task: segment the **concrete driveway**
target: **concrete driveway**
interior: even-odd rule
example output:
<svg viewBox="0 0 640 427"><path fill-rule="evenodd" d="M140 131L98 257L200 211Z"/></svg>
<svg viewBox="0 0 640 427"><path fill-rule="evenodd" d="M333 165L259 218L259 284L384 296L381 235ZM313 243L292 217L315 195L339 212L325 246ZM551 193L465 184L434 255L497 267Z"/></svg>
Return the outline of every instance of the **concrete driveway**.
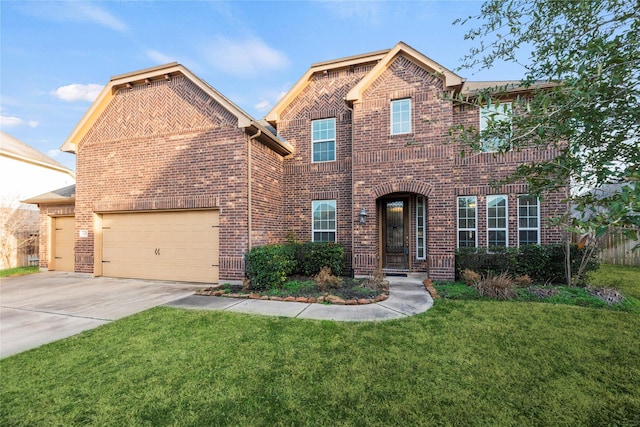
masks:
<svg viewBox="0 0 640 427"><path fill-rule="evenodd" d="M94 328L112 321L192 294L204 284L197 284L109 278L94 278L84 274L57 272L45 272L30 275L2 278L0 284L0 358L5 357Z"/></svg>

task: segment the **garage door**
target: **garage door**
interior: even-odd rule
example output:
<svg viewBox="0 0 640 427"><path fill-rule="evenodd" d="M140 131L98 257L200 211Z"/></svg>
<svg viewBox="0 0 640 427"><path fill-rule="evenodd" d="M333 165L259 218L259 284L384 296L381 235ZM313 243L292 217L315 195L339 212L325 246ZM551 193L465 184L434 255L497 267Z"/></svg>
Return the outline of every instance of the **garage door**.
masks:
<svg viewBox="0 0 640 427"><path fill-rule="evenodd" d="M74 250L75 244L74 240L75 234L75 217L56 217L51 219L54 232L52 237L53 241L53 262L50 268L57 271L65 271L74 272Z"/></svg>
<svg viewBox="0 0 640 427"><path fill-rule="evenodd" d="M114 277L217 283L219 275L218 259L219 235L219 218L218 211L200 211L104 214L102 218L103 233L102 264L102 276Z"/></svg>

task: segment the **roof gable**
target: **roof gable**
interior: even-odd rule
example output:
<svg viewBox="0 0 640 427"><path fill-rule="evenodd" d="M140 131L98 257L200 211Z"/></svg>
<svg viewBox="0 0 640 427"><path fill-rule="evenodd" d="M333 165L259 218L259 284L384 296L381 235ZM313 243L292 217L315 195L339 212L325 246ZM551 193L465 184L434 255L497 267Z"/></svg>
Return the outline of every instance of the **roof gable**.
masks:
<svg viewBox="0 0 640 427"><path fill-rule="evenodd" d="M350 90L345 99L346 101L351 103L361 100L362 96L366 89L378 79L393 63L398 56L402 55L422 67L437 75L443 79L445 88L455 89L459 89L466 80L424 55L403 42L399 42L393 49L389 50L373 69L356 85Z"/></svg>
<svg viewBox="0 0 640 427"><path fill-rule="evenodd" d="M105 111L119 91L124 88L133 88L140 85L150 85L157 80L170 80L182 75L237 119L237 126L252 134L259 133L259 140L283 156L289 154L294 150L288 143L279 139L271 132L223 95L182 65L175 62L113 77L102 90L94 102L72 131L62 146L61 150L76 153L79 144L92 127Z"/></svg>
<svg viewBox="0 0 640 427"><path fill-rule="evenodd" d="M9 157L29 163L66 173L75 178L73 171L53 159L21 141L4 132L0 132L0 154Z"/></svg>

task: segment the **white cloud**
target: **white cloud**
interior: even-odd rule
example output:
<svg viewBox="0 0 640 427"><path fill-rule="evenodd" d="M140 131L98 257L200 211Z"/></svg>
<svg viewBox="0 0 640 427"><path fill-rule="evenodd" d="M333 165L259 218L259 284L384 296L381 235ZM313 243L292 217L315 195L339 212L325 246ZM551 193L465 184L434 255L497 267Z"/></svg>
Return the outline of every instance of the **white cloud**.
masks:
<svg viewBox="0 0 640 427"><path fill-rule="evenodd" d="M51 92L51 94L60 99L68 102L83 101L93 102L101 91L103 86L99 84L82 84L74 83L66 86L62 86Z"/></svg>
<svg viewBox="0 0 640 427"><path fill-rule="evenodd" d="M381 13L378 2L364 1L342 0L326 0L321 2L325 7L340 19L349 19L353 18L373 24L378 23Z"/></svg>
<svg viewBox="0 0 640 427"><path fill-rule="evenodd" d="M51 149L47 151L47 155L50 157L55 159L57 157L62 153L62 151L58 149Z"/></svg>
<svg viewBox="0 0 640 427"><path fill-rule="evenodd" d="M128 25L106 10L92 2L84 1L59 1L51 2L35 1L33 2L20 2L17 7L27 14L43 20L57 22L86 22L96 24L124 34L128 31Z"/></svg>
<svg viewBox="0 0 640 427"><path fill-rule="evenodd" d="M7 127L20 126L25 125L32 128L36 128L39 124L37 121L33 120L26 121L21 118L13 116L6 116L2 115L0 118L0 127Z"/></svg>
<svg viewBox="0 0 640 427"><path fill-rule="evenodd" d="M150 49L146 51L146 53L147 57L153 61L159 64L164 64L176 61L176 59L168 55L164 54L161 52L151 49Z"/></svg>
<svg viewBox="0 0 640 427"><path fill-rule="evenodd" d="M93 22L119 32L125 32L129 29L126 24L102 8L91 3L85 2L71 2L71 8L75 9L78 19Z"/></svg>
<svg viewBox="0 0 640 427"><path fill-rule="evenodd" d="M257 111L261 112L265 112L269 110L272 106L272 103L266 100L261 100L261 101L255 104L254 103L254 107Z"/></svg>
<svg viewBox="0 0 640 427"><path fill-rule="evenodd" d="M289 61L285 54L269 46L259 38L252 38L244 40L231 40L221 37L217 37L204 48L204 53L211 66L231 75L249 77L255 76L262 72L266 71L279 70L285 68L289 65Z"/></svg>

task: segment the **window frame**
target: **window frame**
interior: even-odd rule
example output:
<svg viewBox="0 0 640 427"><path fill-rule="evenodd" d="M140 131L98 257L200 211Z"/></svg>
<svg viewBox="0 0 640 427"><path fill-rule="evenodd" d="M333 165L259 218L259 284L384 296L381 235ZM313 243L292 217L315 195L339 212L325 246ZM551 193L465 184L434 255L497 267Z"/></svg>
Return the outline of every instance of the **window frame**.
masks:
<svg viewBox="0 0 640 427"><path fill-rule="evenodd" d="M494 116L493 121L508 121L510 125L510 132L508 138L510 138L512 133L512 123L513 101L505 101L503 102L490 103L490 105L480 106L479 115L479 130L481 134L487 129L487 117ZM481 138L480 143L480 151L489 153L497 152L499 147L504 141L498 137L494 137L489 140L485 138ZM508 106L508 113L504 111L507 104Z"/></svg>
<svg viewBox="0 0 640 427"><path fill-rule="evenodd" d="M321 163L326 162L335 161L337 156L337 125L335 117L327 117L329 118L317 119L311 120L311 159L312 163ZM314 125L323 122L331 122L333 125L333 138L315 139L316 132L314 129ZM333 154L332 159L320 160L315 160L316 148L316 144L323 144L329 142L333 142ZM318 129L318 133L323 130Z"/></svg>
<svg viewBox="0 0 640 427"><path fill-rule="evenodd" d="M311 225L311 238L312 242L337 242L337 204L336 200L312 200ZM315 213L318 207L324 203L332 205L333 209L333 228L320 228L316 229ZM333 233L333 240L328 240L328 241L316 239L316 233Z"/></svg>
<svg viewBox="0 0 640 427"><path fill-rule="evenodd" d="M486 208L487 230L487 247L509 247L509 212L508 210L509 206L508 195L488 195L486 198ZM498 227L497 224L501 218L500 216L490 217L490 210L495 209L491 207L491 201L495 199L504 199L504 227ZM504 246L500 245L490 244L490 232L499 232L504 230L505 236L505 242ZM496 220L496 227L490 227L490 221ZM497 211L498 207L495 208Z"/></svg>
<svg viewBox="0 0 640 427"><path fill-rule="evenodd" d="M465 248L469 247L478 248L478 196L458 196L456 199L456 227L457 231L456 236L457 244L457 248ZM473 218L474 222L474 227L460 227L460 218L461 220L460 211L460 199L467 199L472 201L471 203L467 202L465 208L464 206L465 212L472 208L474 210L474 214ZM460 232L468 232L473 230L474 236L474 246L460 246ZM468 221L470 217L465 215L465 219ZM476 206L470 207L472 202Z"/></svg>
<svg viewBox="0 0 640 427"><path fill-rule="evenodd" d="M522 246L520 235L520 231L536 231L536 243L526 243L523 245L534 244L541 244L540 207L540 200L537 196L529 194L519 194L517 197L517 210L518 232L518 246ZM526 205L527 209L527 216L522 218L520 211L522 198L534 198L536 202L536 213L537 227L521 227L521 219L526 218L527 222L532 218L529 214L529 209L532 205Z"/></svg>
<svg viewBox="0 0 640 427"><path fill-rule="evenodd" d="M426 241L427 237L426 216L427 208L426 197L422 196L417 196L416 199L416 260L426 260ZM422 236L419 235L422 230Z"/></svg>
<svg viewBox="0 0 640 427"><path fill-rule="evenodd" d="M412 131L412 104L410 96L409 98L403 98L391 100L390 107L390 135L397 135L410 134ZM397 122L394 119L395 105L400 106L406 102L408 103L408 120L401 120ZM398 124L401 128L404 124L408 124L408 130L403 129L397 132L394 131L394 124ZM400 110L397 113L401 115L406 111Z"/></svg>

